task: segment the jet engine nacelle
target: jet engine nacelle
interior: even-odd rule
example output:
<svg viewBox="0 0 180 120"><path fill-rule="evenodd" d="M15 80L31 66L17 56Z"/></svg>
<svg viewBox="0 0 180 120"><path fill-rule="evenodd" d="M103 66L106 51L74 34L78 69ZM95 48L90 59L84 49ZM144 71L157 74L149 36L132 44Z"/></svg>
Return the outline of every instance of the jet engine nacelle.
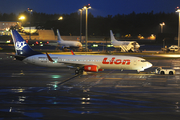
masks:
<svg viewBox="0 0 180 120"><path fill-rule="evenodd" d="M84 71L89 72L98 72L98 67L95 65L87 65L85 66L84 67Z"/></svg>

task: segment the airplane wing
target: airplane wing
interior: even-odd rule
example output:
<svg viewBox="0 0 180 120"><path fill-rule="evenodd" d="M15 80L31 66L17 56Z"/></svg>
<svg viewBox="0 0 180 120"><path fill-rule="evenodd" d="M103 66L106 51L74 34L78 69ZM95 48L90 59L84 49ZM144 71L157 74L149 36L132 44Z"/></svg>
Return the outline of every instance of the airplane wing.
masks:
<svg viewBox="0 0 180 120"><path fill-rule="evenodd" d="M57 62L60 63L64 63L64 64L68 66L66 67L76 67L74 68L79 67L80 67L80 68L84 66L85 66L85 64L77 63L79 64L74 64L66 62Z"/></svg>
<svg viewBox="0 0 180 120"><path fill-rule="evenodd" d="M99 70L100 68L100 66L95 64L91 64L79 63L75 63L61 62L57 62L60 63L64 63L64 64L68 66L66 67L75 67L75 68L79 67L79 68L90 65L97 66Z"/></svg>

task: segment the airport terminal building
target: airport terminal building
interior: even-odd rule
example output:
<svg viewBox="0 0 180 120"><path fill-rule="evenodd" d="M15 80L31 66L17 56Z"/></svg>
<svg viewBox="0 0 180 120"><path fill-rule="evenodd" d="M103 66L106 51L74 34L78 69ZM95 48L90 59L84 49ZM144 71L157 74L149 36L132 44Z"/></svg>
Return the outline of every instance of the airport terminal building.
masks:
<svg viewBox="0 0 180 120"><path fill-rule="evenodd" d="M0 21L0 31L2 31L9 30L11 26L16 26L17 25L21 26L22 23L18 21Z"/></svg>
<svg viewBox="0 0 180 120"><path fill-rule="evenodd" d="M31 40L57 40L57 36L55 36L55 34L53 30L39 30L38 28L38 31L35 27L31 27L31 31L37 31L38 35L31 35ZM5 35L6 35L10 36L11 34L12 33L8 30L12 27L10 26L17 26L22 27L22 22L20 21L0 21L0 36ZM63 39L68 40L75 40L75 41L79 40L79 36L62 36ZM21 34L21 35L25 40L29 40L29 35ZM23 29L24 31L29 32L29 27L23 27ZM83 37L82 35L83 40L85 39L84 35Z"/></svg>

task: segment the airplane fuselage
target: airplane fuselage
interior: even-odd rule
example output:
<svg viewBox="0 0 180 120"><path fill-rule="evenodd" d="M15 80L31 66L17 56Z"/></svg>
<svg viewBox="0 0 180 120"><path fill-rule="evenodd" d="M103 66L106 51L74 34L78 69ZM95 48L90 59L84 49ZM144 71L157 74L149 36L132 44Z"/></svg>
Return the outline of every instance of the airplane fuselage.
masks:
<svg viewBox="0 0 180 120"><path fill-rule="evenodd" d="M50 42L48 45L54 46L58 46L58 45L64 48L81 48L82 46L82 44L80 42L76 41L61 41L59 42L60 41L53 43Z"/></svg>
<svg viewBox="0 0 180 120"><path fill-rule="evenodd" d="M86 55L50 55L54 62L50 62L45 54L39 54L41 55L36 55L28 57L23 60L24 62L42 66L51 67L67 67L68 65L71 66L71 64L74 65L95 65L100 69L110 69L131 70L144 71L144 69L146 69L152 66L152 64L148 62L143 59L138 57L126 56L104 56Z"/></svg>
<svg viewBox="0 0 180 120"><path fill-rule="evenodd" d="M82 47L82 44L80 42L76 41L58 41L58 45L65 47L74 47L78 48Z"/></svg>

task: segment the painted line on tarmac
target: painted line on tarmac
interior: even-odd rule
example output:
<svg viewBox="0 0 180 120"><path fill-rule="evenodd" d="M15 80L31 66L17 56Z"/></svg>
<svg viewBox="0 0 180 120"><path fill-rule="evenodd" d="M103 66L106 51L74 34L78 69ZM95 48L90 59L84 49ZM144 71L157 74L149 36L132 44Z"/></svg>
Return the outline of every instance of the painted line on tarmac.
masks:
<svg viewBox="0 0 180 120"><path fill-rule="evenodd" d="M80 75L77 74L75 75L74 76L62 81L63 82L58 83L57 85L59 86L69 81L78 76Z"/></svg>

